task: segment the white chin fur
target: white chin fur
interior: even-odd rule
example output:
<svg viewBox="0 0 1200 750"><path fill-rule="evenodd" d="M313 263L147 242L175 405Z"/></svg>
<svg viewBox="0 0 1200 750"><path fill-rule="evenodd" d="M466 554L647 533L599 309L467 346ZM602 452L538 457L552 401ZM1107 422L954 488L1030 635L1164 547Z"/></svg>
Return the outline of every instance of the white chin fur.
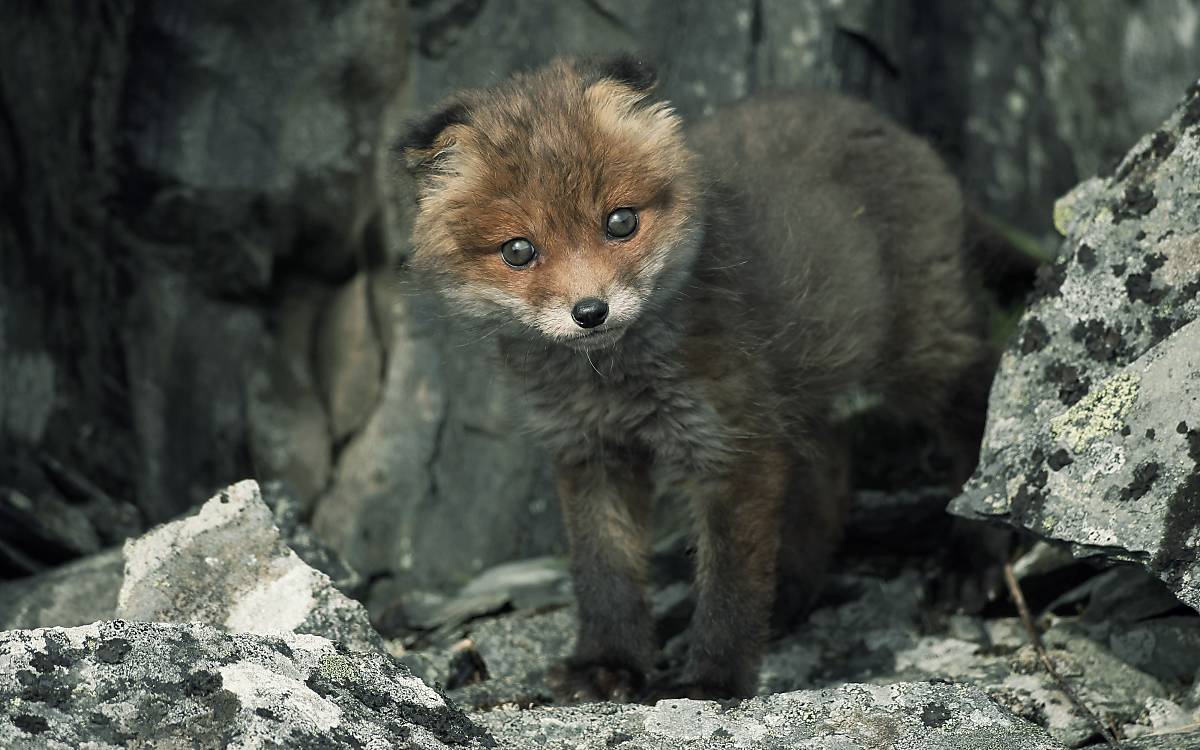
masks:
<svg viewBox="0 0 1200 750"><path fill-rule="evenodd" d="M572 349L584 351L603 348L617 343L625 334L628 329L627 327L617 328L605 327L598 329L594 329L583 335L564 340L561 342Z"/></svg>

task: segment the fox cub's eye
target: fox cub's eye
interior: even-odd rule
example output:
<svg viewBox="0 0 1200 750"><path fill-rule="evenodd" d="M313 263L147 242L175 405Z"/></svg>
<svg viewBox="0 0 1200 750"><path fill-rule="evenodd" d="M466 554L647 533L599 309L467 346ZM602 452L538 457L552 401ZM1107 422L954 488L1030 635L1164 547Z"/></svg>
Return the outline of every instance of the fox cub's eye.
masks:
<svg viewBox="0 0 1200 750"><path fill-rule="evenodd" d="M622 207L615 210L609 214L606 220L606 232L610 238L624 239L633 235L638 227L638 214L633 208Z"/></svg>
<svg viewBox="0 0 1200 750"><path fill-rule="evenodd" d="M501 245L500 254L505 263L515 268L527 266L537 256L537 251L530 241L524 238L514 238Z"/></svg>

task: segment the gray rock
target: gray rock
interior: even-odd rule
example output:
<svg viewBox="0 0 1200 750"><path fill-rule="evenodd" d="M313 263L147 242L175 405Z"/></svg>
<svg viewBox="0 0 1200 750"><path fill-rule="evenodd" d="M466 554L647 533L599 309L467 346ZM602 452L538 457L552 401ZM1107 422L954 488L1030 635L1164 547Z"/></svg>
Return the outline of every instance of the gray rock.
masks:
<svg viewBox="0 0 1200 750"><path fill-rule="evenodd" d="M36 575L13 581L0 582L0 630L76 626L115 618L119 593L123 585L125 564L123 550L119 546ZM264 498L271 508L274 522L286 545L295 551L304 562L329 576L333 585L349 595L362 589L362 578L337 556L323 546L308 527L299 522L296 504L277 482L267 482L263 488Z"/></svg>
<svg viewBox="0 0 1200 750"><path fill-rule="evenodd" d="M1127 750L1194 750L1200 746L1200 731L1173 731L1150 736L1141 737L1122 741L1122 749ZM1111 747L1106 744L1089 745L1086 750L1107 750Z"/></svg>
<svg viewBox="0 0 1200 750"><path fill-rule="evenodd" d="M286 319L289 300L269 299L268 290L295 292L289 277L348 278L365 256L367 243L389 244L378 234L383 196L381 173L389 111L403 93L405 6L378 0L358 0L324 8L309 7L276 19L226 1L203 7L151 1L139 12L124 98L121 138L136 185L121 186L143 197L127 219L130 253L147 269L136 280L125 325L138 333L123 340L120 360L126 361L139 454L135 460L138 499L151 521L162 521L207 498L214 488L252 472L246 457L254 458L266 476L288 479L303 499L323 490L329 475L330 437L313 390L308 335L294 351L267 323ZM273 31L265 37L257 32L267 22Z"/></svg>
<svg viewBox="0 0 1200 750"><path fill-rule="evenodd" d="M576 613L574 608L564 608L553 612L500 618L481 623L470 630L470 636L491 674L524 677L530 675L537 675L570 654L574 646L576 626Z"/></svg>
<svg viewBox="0 0 1200 750"><path fill-rule="evenodd" d="M295 552L305 563L328 576L337 589L351 598L359 599L366 587L366 580L341 557L322 543L309 526L301 520L302 511L301 502L288 491L288 486L279 481L265 481L260 488L263 500L272 512L272 518L285 544Z"/></svg>
<svg viewBox="0 0 1200 750"><path fill-rule="evenodd" d="M35 500L16 490L0 486L0 529L0 539L11 536L10 543L31 547L30 552L63 559L97 552L103 547L98 533L84 512L52 494L43 495Z"/></svg>
<svg viewBox="0 0 1200 750"><path fill-rule="evenodd" d="M127 302L128 323L123 330L124 363L129 377L131 419L136 437L133 445L137 501L149 524L160 523L180 514L211 496L212 490L249 473L244 445L249 433L247 396L260 386L255 375L264 359L269 336L262 316L252 308L225 300L212 300L195 286L195 280L184 272L169 270L142 277Z"/></svg>
<svg viewBox="0 0 1200 750"><path fill-rule="evenodd" d="M360 273L336 291L322 312L316 328L316 373L328 412L334 440L340 442L361 427L375 406L382 386L384 357L374 318L371 311L367 273Z"/></svg>
<svg viewBox="0 0 1200 750"><path fill-rule="evenodd" d="M829 690L787 693L751 699L732 706L693 700L663 700L652 707L603 704L521 711L500 709L474 716L502 744L517 747L662 749L693 748L700 750L723 748L767 749L808 748L815 750L940 750L1052 749L1064 747L1037 727L1010 714L977 689L959 685L912 683L887 686L849 685Z"/></svg>
<svg viewBox="0 0 1200 750"><path fill-rule="evenodd" d="M989 623L989 642L985 644L948 637L926 636L919 639L909 648L896 653L894 672L874 675L869 681L884 684L899 681L923 679L948 680L970 684L982 689L1014 713L1045 727L1051 735L1073 748L1090 739L1096 731L1089 718L1079 712L1043 668L1019 623L1014 620ZM1084 702L1097 714L1118 725L1137 725L1146 720L1147 700L1166 698L1166 691L1155 678L1120 660L1104 646L1065 623L1049 630L1043 637L1051 659Z"/></svg>
<svg viewBox="0 0 1200 750"><path fill-rule="evenodd" d="M575 609L571 607L545 613L517 613L473 623L466 634L485 668L488 680L451 690L450 694L459 704L477 709L509 704L527 706L547 703L553 699L553 692L547 680L547 670L568 656L573 651L577 626Z"/></svg>
<svg viewBox="0 0 1200 750"><path fill-rule="evenodd" d="M1060 602L1066 603L1081 595L1086 595L1087 603L1081 615L1084 621L1099 623L1133 623L1160 617L1180 607L1179 601L1164 584L1140 566L1123 564L1094 577L1052 603L1046 609L1055 610Z"/></svg>
<svg viewBox="0 0 1200 750"><path fill-rule="evenodd" d="M1124 159L1113 178L1088 180L1057 205L1056 220L1067 236L1061 262L1042 277L1039 300L1025 313L1020 334L1005 354L993 389L980 468L951 511L978 518L1001 518L1044 537L1074 543L1078 554L1099 554L1141 563L1165 581L1189 606L1200 607L1200 544L1197 540L1200 500L1200 386L1194 376L1200 365L1200 229L1196 184L1200 183L1200 88L1199 84L1161 129L1142 139Z"/></svg>
<svg viewBox="0 0 1200 750"><path fill-rule="evenodd" d="M124 561L120 547L81 559L47 572L14 581L0 583L0 630L30 629L59 626L68 627L114 618L118 596L123 580Z"/></svg>
<svg viewBox="0 0 1200 750"><path fill-rule="evenodd" d="M317 503L312 523L320 538L365 576L391 575L401 588L454 590L466 584L474 575L498 563L535 555L561 553L564 545L547 463L517 434L512 410L519 407L510 390L501 383L484 349L490 340L448 331L444 313L423 296L381 287L380 292L390 294L391 336L385 380L378 408L342 450L330 490ZM371 602L376 611L393 602Z"/></svg>
<svg viewBox="0 0 1200 750"><path fill-rule="evenodd" d="M907 14L891 3L872 8L865 21L845 18L840 26L865 34L894 64L894 74L876 100L900 99L891 109L903 121L932 136L983 209L1040 238L1050 234L1052 224L1045 208L1082 178L1108 169L1141 134L1158 124L1200 68L1200 46L1195 35L1196 10L1189 0L1170 0L1149 4L1121 1L1103 5L1085 0L1030 4L1015 0L973 0L909 5Z"/></svg>
<svg viewBox="0 0 1200 750"><path fill-rule="evenodd" d="M240 632L266 633L289 632L316 634L341 642L353 650L386 652L385 644L371 626L364 608L338 591L327 575L312 568L285 545L273 523L270 509L263 503L257 482L247 480L227 488L204 505L195 515L162 526L125 546L125 576L118 600L117 615L123 619L172 622L187 621L204 622Z"/></svg>
<svg viewBox="0 0 1200 750"><path fill-rule="evenodd" d="M0 633L0 746L54 750L84 747L102 750L130 747L278 748L283 747L405 747L422 749L495 746L492 740L439 694L382 654L351 653L318 636L295 634L272 636L227 633L206 625L133 623L115 621L68 629L17 630Z"/></svg>
<svg viewBox="0 0 1200 750"><path fill-rule="evenodd" d="M106 546L116 545L144 530L141 515L134 504L113 497L81 473L48 455L43 455L40 460L43 470L62 496L82 512L94 529L102 544Z"/></svg>
<svg viewBox="0 0 1200 750"><path fill-rule="evenodd" d="M327 301L330 291L325 285L308 281L285 283L276 319L275 336L267 345L262 369L252 373L246 389L249 445L256 477L284 482L307 513L318 495L326 489L331 475L334 450L329 418L313 372L313 339L317 314Z"/></svg>
<svg viewBox="0 0 1200 750"><path fill-rule="evenodd" d="M456 595L423 610L409 606L410 626L428 630L446 626L453 627L478 617L498 612L506 608L525 610L563 606L573 602L570 579L565 559L554 557L541 557L505 563L486 570L463 587Z"/></svg>
<svg viewBox="0 0 1200 750"><path fill-rule="evenodd" d="M1102 633L1107 631L1107 644L1112 654L1126 663L1154 676L1166 684L1177 685L1191 683L1200 672L1200 618L1190 617L1164 617L1131 624L1117 624L1097 628Z"/></svg>
<svg viewBox="0 0 1200 750"><path fill-rule="evenodd" d="M831 578L827 593L841 602L816 609L797 630L773 645L760 673L760 694L826 686L840 682L873 680L877 675L896 673L898 654L914 647L920 640L923 582L914 571L907 571L891 580L882 580L869 576L842 575Z"/></svg>

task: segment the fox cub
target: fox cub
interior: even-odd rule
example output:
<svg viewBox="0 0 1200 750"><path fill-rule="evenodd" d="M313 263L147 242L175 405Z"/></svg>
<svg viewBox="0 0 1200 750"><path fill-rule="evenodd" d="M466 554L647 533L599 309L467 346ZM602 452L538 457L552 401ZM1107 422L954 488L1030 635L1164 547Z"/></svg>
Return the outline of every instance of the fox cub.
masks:
<svg viewBox="0 0 1200 750"><path fill-rule="evenodd" d="M962 249L963 211L959 188L930 148L863 104L825 93L751 97L686 130L669 104L653 99L654 73L636 59L625 57L606 61L562 59L484 90L462 91L414 126L399 147L418 187L410 267L458 313L494 332L529 423L556 468L579 611L577 650L558 672L559 686L576 698L631 698L643 691L658 648L645 595L649 504L665 488L687 500L695 526L695 608L685 670L668 689L680 695L711 697L752 695L776 592L794 602L811 599L841 533L849 491L831 406L849 392L877 392L902 417L950 425L954 393L986 353Z"/></svg>

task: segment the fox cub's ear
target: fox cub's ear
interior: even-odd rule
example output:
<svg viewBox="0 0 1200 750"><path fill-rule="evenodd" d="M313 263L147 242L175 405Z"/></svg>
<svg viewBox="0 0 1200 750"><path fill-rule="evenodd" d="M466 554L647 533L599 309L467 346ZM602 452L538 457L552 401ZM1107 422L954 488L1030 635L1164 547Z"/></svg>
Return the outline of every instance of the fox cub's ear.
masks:
<svg viewBox="0 0 1200 750"><path fill-rule="evenodd" d="M595 58L590 61L591 70L597 79L611 79L638 91L647 92L653 89L657 82L657 72L654 66L642 58L629 54L623 54L613 57Z"/></svg>
<svg viewBox="0 0 1200 750"><path fill-rule="evenodd" d="M440 135L450 126L469 123L469 113L467 105L460 101L452 101L442 105L434 111L410 121L406 131L394 145L394 151L402 157L409 170L414 173L418 173L428 168L436 158L437 153L434 147Z"/></svg>

